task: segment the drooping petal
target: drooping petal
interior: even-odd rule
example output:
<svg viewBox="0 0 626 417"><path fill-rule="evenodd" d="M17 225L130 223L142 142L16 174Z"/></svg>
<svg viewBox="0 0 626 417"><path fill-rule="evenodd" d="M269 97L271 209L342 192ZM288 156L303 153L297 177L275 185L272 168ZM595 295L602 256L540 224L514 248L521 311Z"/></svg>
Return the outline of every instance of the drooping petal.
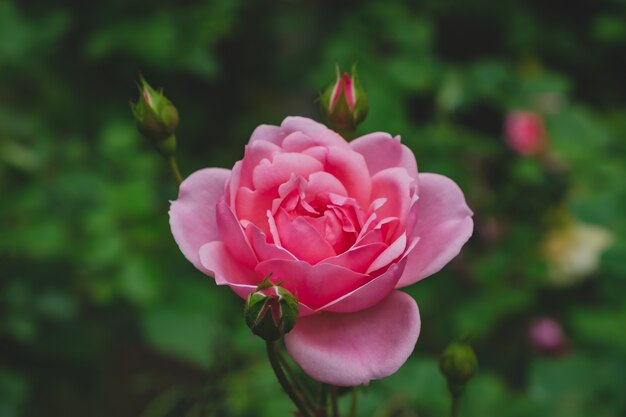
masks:
<svg viewBox="0 0 626 417"><path fill-rule="evenodd" d="M364 156L366 162L371 176L385 169L395 167L403 167L412 178L417 179L417 164L413 152L407 147L401 143L399 136L393 137L387 133L379 132L375 132L358 138L349 143L352 149Z"/></svg>
<svg viewBox="0 0 626 417"><path fill-rule="evenodd" d="M185 257L197 268L207 274L206 270L202 265L199 258L199 250L201 246L208 242L221 239L219 233L216 222L216 204L223 197L226 183L230 175L230 170L216 168L209 168L194 172L180 186L178 199L172 202L169 211L171 229L175 240Z"/></svg>
<svg viewBox="0 0 626 417"><path fill-rule="evenodd" d="M417 204L417 222L412 236L421 238L409 255L406 269L397 286L404 287L437 272L459 253L462 247L472 235L473 227L472 212L467 205L462 191L454 181L442 175L427 173L420 173L419 178L420 195Z"/></svg>
<svg viewBox="0 0 626 417"><path fill-rule="evenodd" d="M420 329L419 311L414 300L405 293L395 291L374 307L351 314L324 313L300 318L294 330L286 335L285 341L288 352L307 374L318 381L339 386L353 386L366 384L371 380L384 378L396 372L411 354L417 340Z"/></svg>

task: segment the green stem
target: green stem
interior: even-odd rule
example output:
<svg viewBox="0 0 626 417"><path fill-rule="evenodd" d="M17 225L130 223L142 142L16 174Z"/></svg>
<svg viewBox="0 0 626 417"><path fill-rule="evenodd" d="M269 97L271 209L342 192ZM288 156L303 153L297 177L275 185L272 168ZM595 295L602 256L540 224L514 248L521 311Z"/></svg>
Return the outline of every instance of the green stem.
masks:
<svg viewBox="0 0 626 417"><path fill-rule="evenodd" d="M352 388L351 395L351 400L349 412L348 417L354 417L356 416L357 402L357 392L356 388Z"/></svg>
<svg viewBox="0 0 626 417"><path fill-rule="evenodd" d="M460 395L453 395L452 398L450 417L459 417L461 397Z"/></svg>
<svg viewBox="0 0 626 417"><path fill-rule="evenodd" d="M310 393L306 386L302 382L300 378L295 373L285 357L279 350L277 350L279 362L282 367L286 372L288 377L291 381L294 386L296 393L299 393L302 400L305 406L309 408L311 411L315 412L316 406Z"/></svg>
<svg viewBox="0 0 626 417"><path fill-rule="evenodd" d="M330 386L331 397L332 413L332 417L339 417L338 398L337 392L337 388L334 386Z"/></svg>
<svg viewBox="0 0 626 417"><path fill-rule="evenodd" d="M304 417L311 417L309 411L305 406L302 400L291 385L286 377L284 372L280 364L277 348L277 344L274 342L266 342L267 353L269 361L280 384L285 392Z"/></svg>
<svg viewBox="0 0 626 417"><path fill-rule="evenodd" d="M327 385L323 383L321 383L320 390L320 397L318 413L317 413L319 417L326 417L327 415Z"/></svg>
<svg viewBox="0 0 626 417"><path fill-rule="evenodd" d="M169 156L168 159L170 170L178 184L179 186L183 181L183 179L179 170L177 162L174 156Z"/></svg>

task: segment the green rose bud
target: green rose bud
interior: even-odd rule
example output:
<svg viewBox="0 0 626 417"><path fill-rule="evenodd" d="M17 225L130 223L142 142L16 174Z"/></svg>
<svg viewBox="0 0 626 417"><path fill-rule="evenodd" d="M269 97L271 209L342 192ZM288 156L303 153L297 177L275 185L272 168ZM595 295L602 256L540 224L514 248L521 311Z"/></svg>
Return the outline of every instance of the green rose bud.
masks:
<svg viewBox="0 0 626 417"><path fill-rule="evenodd" d="M478 363L477 358L470 344L463 341L451 343L443 353L440 358L439 365L441 372L446 376L449 389L453 396L460 396L463 392L467 382L476 372L478 368Z"/></svg>
<svg viewBox="0 0 626 417"><path fill-rule="evenodd" d="M336 67L336 79L335 83L327 88L320 98L322 111L334 129L338 131L348 131L353 132L356 128L365 118L368 112L368 102L367 97L360 83L356 69L356 65L353 65L351 77L346 71L342 76L339 66Z"/></svg>
<svg viewBox="0 0 626 417"><path fill-rule="evenodd" d="M279 284L273 284L268 277L257 287L255 292L251 293L248 297L244 309L245 322L255 335L259 336L268 342L272 342L277 340L293 329L298 318L299 310L298 303L295 297L286 289Z"/></svg>
<svg viewBox="0 0 626 417"><path fill-rule="evenodd" d="M131 103L131 107L138 130L145 137L151 141L159 152L166 156L172 156L176 149L176 140L174 132L179 123L179 115L176 108L163 94L162 90L155 90L141 77L138 85L140 94L137 103Z"/></svg>

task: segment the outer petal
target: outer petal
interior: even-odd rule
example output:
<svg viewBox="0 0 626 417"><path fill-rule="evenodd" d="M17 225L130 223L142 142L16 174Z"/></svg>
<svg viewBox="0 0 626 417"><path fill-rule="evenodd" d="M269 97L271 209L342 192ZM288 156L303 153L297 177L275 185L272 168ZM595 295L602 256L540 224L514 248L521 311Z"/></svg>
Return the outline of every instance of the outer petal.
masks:
<svg viewBox="0 0 626 417"><path fill-rule="evenodd" d="M363 155L370 171L371 176L385 169L395 167L404 167L412 178L417 179L417 164L414 155L409 148L400 143L399 135L393 138L388 133L378 132L365 135L350 142L350 146L356 151Z"/></svg>
<svg viewBox="0 0 626 417"><path fill-rule="evenodd" d="M415 302L411 297L404 293L396 291L372 308L349 314L324 313L300 319L294 330L286 335L285 340L286 346L290 354L306 373L318 381L339 386L352 386L367 384L370 380L383 378L396 372L411 354L417 340L420 329L419 311Z"/></svg>
<svg viewBox="0 0 626 417"><path fill-rule="evenodd" d="M412 236L420 238L419 242L409 254L406 269L397 286L404 287L437 272L459 253L462 247L472 235L473 229L472 211L467 206L463 193L456 183L447 177L438 174L422 173L419 177L420 194L417 203L417 222Z"/></svg>
<svg viewBox="0 0 626 417"><path fill-rule="evenodd" d="M171 229L175 240L183 254L193 265L204 273L208 272L201 264L199 256L199 248L207 242L218 240L220 235L216 223L216 205L224 194L226 182L230 176L230 170L215 168L209 168L197 171L184 180L180 187L178 199L172 202L169 211Z"/></svg>
<svg viewBox="0 0 626 417"><path fill-rule="evenodd" d="M282 128L278 126L270 125L259 125L253 132L249 141L250 145L251 144L258 141L265 141L270 142L278 146L281 146L282 141L285 137L290 131Z"/></svg>
<svg viewBox="0 0 626 417"><path fill-rule="evenodd" d="M337 146L346 148L350 145L337 133L327 128L325 125L304 117L293 116L285 118L281 124L281 128L287 131L296 132L301 132L310 137L315 142L320 145L327 146Z"/></svg>
<svg viewBox="0 0 626 417"><path fill-rule="evenodd" d="M285 287L294 293L301 302L313 309L317 309L366 284L371 278L367 275L358 273L336 265L322 263L315 265L311 265L303 261L295 260L273 259L259 263L255 269L258 276L264 277L271 273L276 280L285 282Z"/></svg>
<svg viewBox="0 0 626 417"><path fill-rule="evenodd" d="M367 309L376 305L393 291L406 266L407 257L401 259L398 263L392 265L381 275L368 282L369 283L318 309L321 311L341 313L351 313Z"/></svg>
<svg viewBox="0 0 626 417"><path fill-rule="evenodd" d="M243 265L235 259L232 256L226 247L223 242L214 241L205 244L200 248L199 255L202 264L211 274L215 278L217 285L243 284L256 286L261 280L254 271L254 270Z"/></svg>
<svg viewBox="0 0 626 417"><path fill-rule="evenodd" d="M257 259L245 234L240 223L235 216L230 207L222 200L216 206L216 222L222 240L229 251L238 262L249 267L253 267L257 264Z"/></svg>

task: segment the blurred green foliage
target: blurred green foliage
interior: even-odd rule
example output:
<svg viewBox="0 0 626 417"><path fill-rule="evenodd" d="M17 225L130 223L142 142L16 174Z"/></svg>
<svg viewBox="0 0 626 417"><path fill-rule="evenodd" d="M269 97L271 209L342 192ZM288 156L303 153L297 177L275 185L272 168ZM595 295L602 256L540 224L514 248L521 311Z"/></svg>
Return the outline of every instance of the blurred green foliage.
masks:
<svg viewBox="0 0 626 417"><path fill-rule="evenodd" d="M408 289L420 305L423 329L413 356L397 374L361 390L359 416L445 416L449 405L443 377L437 372L437 356L447 343L471 331L481 370L469 385L462 412L463 416L611 417L626 414L626 251L624 205L626 201L626 90L622 87L626 56L626 2L617 0L587 2L470 0L374 1L151 0L94 2L29 0L0 0L0 241L0 416L189 416L287 416L291 406L279 388L264 357L263 346L242 323L242 300L195 270L180 254L168 230L168 199L176 198L176 188L163 162L136 133L127 103L137 94L133 83L140 71L153 84L163 86L180 111L179 162L185 174L206 166L232 167L257 124L278 122L288 114L319 118L314 96L332 80L335 60L346 68L356 61L370 100L370 113L360 133L382 130L400 135L415 152L421 170L447 174L461 185L475 214L476 233L459 257L442 272ZM565 210L581 221L606 226L615 237L598 270L587 279L558 287L551 284L541 249L545 234L555 226L554 211ZM544 114L554 163L514 155L504 144L502 126L507 110L529 108ZM545 314L562 322L571 347L564 358L546 358L530 348L525 335L530 321Z"/></svg>

